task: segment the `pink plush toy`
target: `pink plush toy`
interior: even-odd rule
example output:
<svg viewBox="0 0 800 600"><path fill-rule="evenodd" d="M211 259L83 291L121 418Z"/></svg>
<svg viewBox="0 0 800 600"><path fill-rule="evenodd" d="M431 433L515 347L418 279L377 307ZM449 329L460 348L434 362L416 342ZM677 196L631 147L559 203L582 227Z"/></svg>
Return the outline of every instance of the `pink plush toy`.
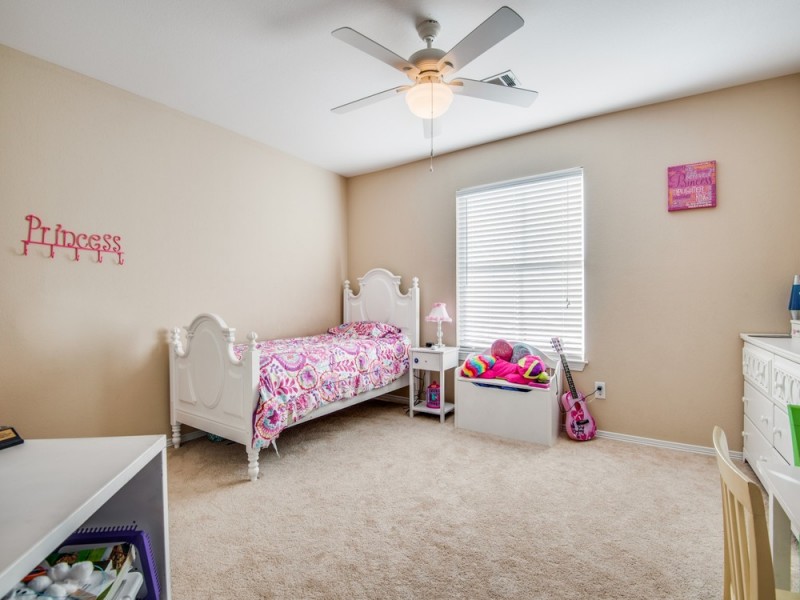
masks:
<svg viewBox="0 0 800 600"><path fill-rule="evenodd" d="M510 343L502 339L497 339L491 346L490 351L491 355L498 359L506 361L510 361L513 353L513 349Z"/></svg>
<svg viewBox="0 0 800 600"><path fill-rule="evenodd" d="M461 373L464 377L492 379L503 379L511 383L541 387L546 387L549 383L549 376L544 363L538 356L530 355L523 357L517 364L489 355L478 355L467 360L462 368Z"/></svg>

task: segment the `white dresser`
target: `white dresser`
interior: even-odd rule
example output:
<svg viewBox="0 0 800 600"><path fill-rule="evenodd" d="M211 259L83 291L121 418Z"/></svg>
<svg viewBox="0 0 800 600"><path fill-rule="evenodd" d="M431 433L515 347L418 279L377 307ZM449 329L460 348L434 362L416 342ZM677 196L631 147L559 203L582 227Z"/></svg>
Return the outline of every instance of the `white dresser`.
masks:
<svg viewBox="0 0 800 600"><path fill-rule="evenodd" d="M761 468L764 463L793 464L793 446L786 404L800 404L800 339L756 334L740 334L743 341L744 409L743 450L744 458L761 479Z"/></svg>

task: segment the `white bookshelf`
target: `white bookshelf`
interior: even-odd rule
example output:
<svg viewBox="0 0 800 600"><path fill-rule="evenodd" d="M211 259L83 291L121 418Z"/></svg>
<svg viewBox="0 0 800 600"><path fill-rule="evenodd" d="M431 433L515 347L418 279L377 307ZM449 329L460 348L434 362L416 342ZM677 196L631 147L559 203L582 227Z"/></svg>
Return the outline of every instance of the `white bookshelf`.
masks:
<svg viewBox="0 0 800 600"><path fill-rule="evenodd" d="M160 583L162 600L170 600L170 590L165 435L26 440L23 444L0 450L0 531L3 537L0 546L0 598L19 581L78 528L135 525L149 534Z"/></svg>

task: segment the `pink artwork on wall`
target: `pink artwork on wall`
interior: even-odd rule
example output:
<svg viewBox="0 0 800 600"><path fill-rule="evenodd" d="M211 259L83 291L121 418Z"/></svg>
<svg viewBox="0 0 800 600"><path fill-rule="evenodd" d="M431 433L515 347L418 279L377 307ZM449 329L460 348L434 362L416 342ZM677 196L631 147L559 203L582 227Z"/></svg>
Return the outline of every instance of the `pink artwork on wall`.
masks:
<svg viewBox="0 0 800 600"><path fill-rule="evenodd" d="M79 261L81 251L88 252L96 254L97 262L102 263L104 254L108 253L116 255L120 265L124 264L121 236L109 234L101 234L76 232L65 228L59 223L55 228L44 225L41 219L35 215L31 214L24 217L28 223L27 239L22 240L23 246L23 255L27 256L29 244L49 246L49 258L54 258L56 248L64 248L74 251L74 260Z"/></svg>
<svg viewBox="0 0 800 600"><path fill-rule="evenodd" d="M668 167L668 211L675 211L697 208L716 207L716 160Z"/></svg>

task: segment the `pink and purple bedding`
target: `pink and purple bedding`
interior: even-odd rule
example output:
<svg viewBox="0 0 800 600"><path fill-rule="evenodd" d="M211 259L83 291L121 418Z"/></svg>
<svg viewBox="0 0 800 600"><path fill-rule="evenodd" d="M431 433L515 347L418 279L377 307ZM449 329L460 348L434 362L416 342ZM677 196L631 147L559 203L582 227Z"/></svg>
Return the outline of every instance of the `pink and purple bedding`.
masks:
<svg viewBox="0 0 800 600"><path fill-rule="evenodd" d="M257 344L260 355L260 396L254 415L254 448L261 448L277 437L283 429L296 422L319 406L352 397L367 391L387 385L408 372L409 339L394 326L378 323L361 322L344 324L330 329L328 333L309 337L262 341ZM239 358L248 345L237 345L234 351Z"/></svg>

